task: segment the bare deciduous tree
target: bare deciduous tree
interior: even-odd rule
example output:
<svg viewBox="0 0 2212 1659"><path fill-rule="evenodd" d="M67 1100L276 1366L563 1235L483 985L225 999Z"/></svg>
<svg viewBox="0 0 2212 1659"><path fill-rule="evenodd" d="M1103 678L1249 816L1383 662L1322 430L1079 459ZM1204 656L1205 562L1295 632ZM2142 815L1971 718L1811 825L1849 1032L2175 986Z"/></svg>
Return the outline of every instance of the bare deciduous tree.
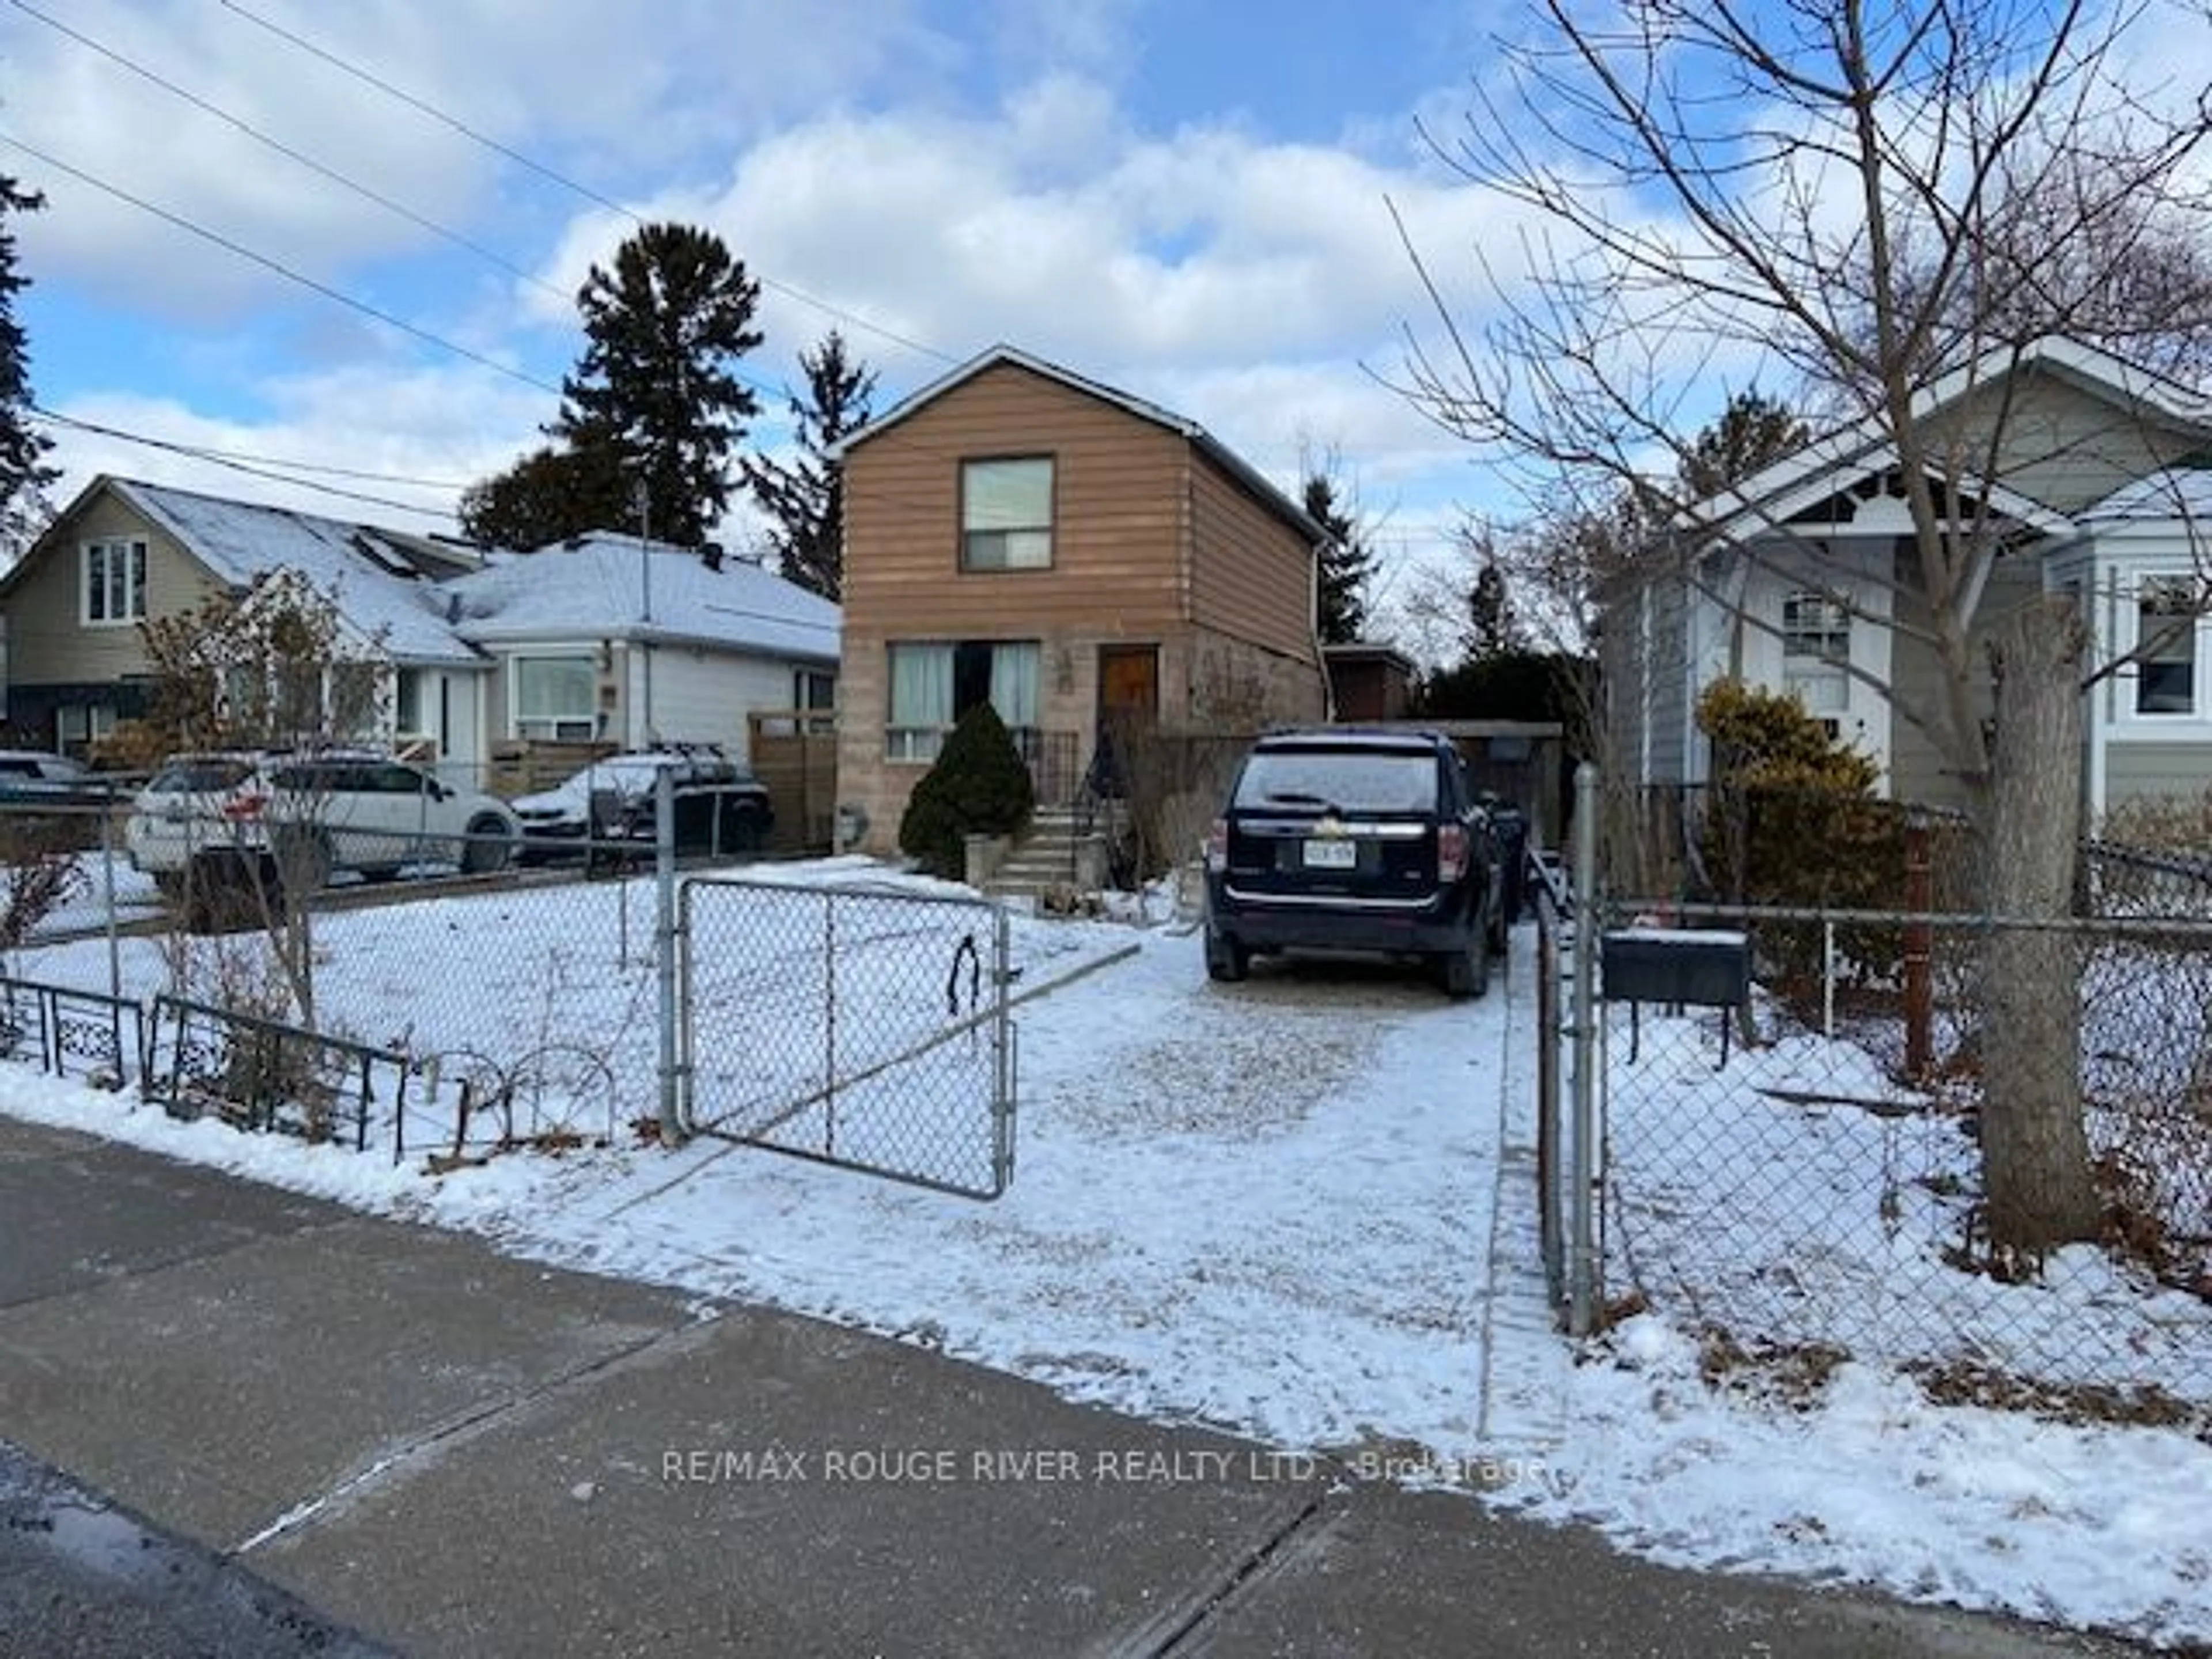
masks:
<svg viewBox="0 0 2212 1659"><path fill-rule="evenodd" d="M291 571L279 571L242 596L217 593L190 610L140 625L153 678L149 734L160 751L228 750L311 753L380 733L389 708L380 638L349 635L335 599ZM215 977L229 1000L256 986L249 1012L316 1026L312 895L328 875L331 797L311 767L292 769L256 818L204 825L211 857L191 856L168 884L185 921L227 913L265 937L270 961L241 968L234 952L213 951ZM206 957L179 938L169 955L183 989Z"/></svg>
<svg viewBox="0 0 2212 1659"><path fill-rule="evenodd" d="M2027 436L2012 369L2041 334L2070 334L2141 352L2145 335L2197 327L2212 290L2195 248L2206 204L2185 181L2212 124L2202 88L2131 82L2129 53L2169 24L2204 27L2193 8L2134 0L2105 9L2062 0L1692 7L1641 0L1600 15L1558 0L1538 0L1537 22L1477 84L1465 127L1435 149L1520 222L1519 270L1485 259L1499 308L1464 327L1406 230L1437 307L1433 333L1411 333L1404 390L1433 420L1519 467L1532 488L1628 490L1666 530L1655 568L1696 586L1716 524L1758 515L1761 503L1679 491L1692 459L1676 437L1703 387L1788 370L1880 437L1874 471L1899 498L1905 528L1878 621L1931 666L1918 698L1891 697L1895 718L1923 732L1991 848L1986 904L2030 919L2063 910L2066 888L2045 878L2070 862L2078 827L2077 751L2033 723L2072 703L2085 667L2080 628L2064 607L2032 603L1999 617L1984 606L2000 557L2033 539L2002 491ZM2094 1233L2099 1210L2081 1133L2078 1044L2033 1046L2033 1032L2075 1029L2075 983L2057 956L2023 951L2001 964L2013 981L1985 1009L1986 1050L2041 1057L1989 1091L1988 1209L1995 1243L2029 1252ZM2001 629L2003 660L1990 705L1990 638ZM2129 256L2125 281L2093 267L2100 254ZM2155 461L2179 454L2147 430L2137 443ZM1791 529L1778 517L1758 528L1785 544ZM1938 370L1952 396L1929 395Z"/></svg>

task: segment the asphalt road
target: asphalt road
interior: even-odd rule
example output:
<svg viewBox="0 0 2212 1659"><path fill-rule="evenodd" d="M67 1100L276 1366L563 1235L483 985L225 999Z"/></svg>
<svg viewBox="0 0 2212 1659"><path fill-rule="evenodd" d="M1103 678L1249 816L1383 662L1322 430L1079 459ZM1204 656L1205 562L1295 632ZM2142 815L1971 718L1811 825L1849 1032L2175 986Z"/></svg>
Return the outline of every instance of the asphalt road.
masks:
<svg viewBox="0 0 2212 1659"><path fill-rule="evenodd" d="M174 1538L0 1440L0 1655L8 1659L377 1659L391 1651L319 1616L295 1598L191 1542Z"/></svg>

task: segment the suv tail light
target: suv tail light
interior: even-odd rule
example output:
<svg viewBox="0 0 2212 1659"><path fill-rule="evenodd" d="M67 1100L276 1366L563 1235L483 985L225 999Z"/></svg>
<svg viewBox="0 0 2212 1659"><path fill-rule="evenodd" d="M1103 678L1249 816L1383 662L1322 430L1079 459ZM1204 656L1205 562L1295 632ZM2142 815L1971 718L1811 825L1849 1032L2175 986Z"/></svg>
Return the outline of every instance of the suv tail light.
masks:
<svg viewBox="0 0 2212 1659"><path fill-rule="evenodd" d="M1468 866L1469 839L1466 826L1457 823L1446 823L1439 826L1437 833L1437 872L1440 884L1455 883L1464 877Z"/></svg>
<svg viewBox="0 0 2212 1659"><path fill-rule="evenodd" d="M222 814L226 819L234 822L257 821L261 817L268 799L264 793L247 793L231 796L222 804Z"/></svg>
<svg viewBox="0 0 2212 1659"><path fill-rule="evenodd" d="M1229 827L1225 818L1218 818L1212 822L1207 834L1205 848L1206 867L1210 873L1221 873L1226 870L1228 862Z"/></svg>

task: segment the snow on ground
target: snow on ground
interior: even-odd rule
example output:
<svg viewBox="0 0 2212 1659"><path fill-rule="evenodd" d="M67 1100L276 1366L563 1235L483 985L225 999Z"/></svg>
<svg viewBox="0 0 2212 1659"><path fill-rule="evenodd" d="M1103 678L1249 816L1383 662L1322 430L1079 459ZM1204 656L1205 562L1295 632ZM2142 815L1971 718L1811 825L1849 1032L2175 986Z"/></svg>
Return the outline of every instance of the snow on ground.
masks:
<svg viewBox="0 0 2212 1659"><path fill-rule="evenodd" d="M1073 1397L1166 1420L1206 1422L1425 1483L1490 1486L1486 1500L1544 1520L1594 1522L1624 1545L1686 1566L1795 1572L2173 1642L2212 1640L2212 1551L2201 1524L2212 1448L2175 1431L2062 1425L1978 1408L1936 1406L1887 1366L1846 1363L1816 1398L1709 1388L1691 1338L1648 1316L1578 1355L1551 1329L1534 1236L1531 940L1483 1002L1455 1006L1419 977L1341 964L1261 972L1240 987L1208 984L1196 940L1171 932L1018 918L1012 931L1024 988L1069 981L1023 1005L1018 1178L989 1205L714 1142L561 1158L507 1156L436 1179L381 1159L187 1123L18 1067L0 1068L0 1111L78 1127L379 1211L475 1230L527 1256L823 1315L1040 1379ZM325 996L367 1030L435 993L410 1019L484 1037L538 1030L553 998L560 1024L599 1031L629 1071L651 1076L651 1022L611 945L616 889L601 884L550 929L505 899L442 900L327 922ZM105 951L30 970L101 983ZM865 875L851 862L778 874L797 883ZM133 956L125 977L143 986L158 964Z"/></svg>

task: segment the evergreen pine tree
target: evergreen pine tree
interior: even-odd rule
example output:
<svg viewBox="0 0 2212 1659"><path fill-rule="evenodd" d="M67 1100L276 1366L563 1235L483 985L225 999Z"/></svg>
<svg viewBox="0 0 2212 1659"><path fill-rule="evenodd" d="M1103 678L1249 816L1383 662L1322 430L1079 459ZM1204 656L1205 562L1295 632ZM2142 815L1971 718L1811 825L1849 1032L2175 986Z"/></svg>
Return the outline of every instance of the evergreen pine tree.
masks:
<svg viewBox="0 0 2212 1659"><path fill-rule="evenodd" d="M789 398L798 459L789 465L762 456L746 457L742 463L744 479L758 507L770 518L769 540L782 575L833 602L842 598L843 487L841 469L826 451L867 422L878 375L860 361L848 357L843 337L833 329L813 351L802 354L799 362L807 382L805 397Z"/></svg>
<svg viewBox="0 0 2212 1659"><path fill-rule="evenodd" d="M1320 550L1317 575L1319 631L1324 644L1347 643L1359 639L1366 622L1365 587L1376 562L1363 530L1347 504L1340 501L1336 483L1326 471L1311 471L1304 484L1302 504L1307 515L1326 532L1329 539Z"/></svg>
<svg viewBox="0 0 2212 1659"><path fill-rule="evenodd" d="M15 179L0 174L0 549L10 558L20 555L41 532L52 513L45 489L59 477L59 470L43 462L52 440L30 424L33 399L30 387L27 335L15 316L15 298L29 283L17 268L14 234L6 215L37 210L45 205L42 195L21 189Z"/></svg>
<svg viewBox="0 0 2212 1659"><path fill-rule="evenodd" d="M589 343L574 372L564 379L562 414L549 433L577 453L602 451L619 457L625 477L645 486L645 526L653 538L701 547L726 512L732 487L728 460L759 408L755 396L732 373L732 365L764 338L752 325L760 287L717 235L695 227L656 222L643 228L618 247L611 271L594 265L577 296Z"/></svg>

